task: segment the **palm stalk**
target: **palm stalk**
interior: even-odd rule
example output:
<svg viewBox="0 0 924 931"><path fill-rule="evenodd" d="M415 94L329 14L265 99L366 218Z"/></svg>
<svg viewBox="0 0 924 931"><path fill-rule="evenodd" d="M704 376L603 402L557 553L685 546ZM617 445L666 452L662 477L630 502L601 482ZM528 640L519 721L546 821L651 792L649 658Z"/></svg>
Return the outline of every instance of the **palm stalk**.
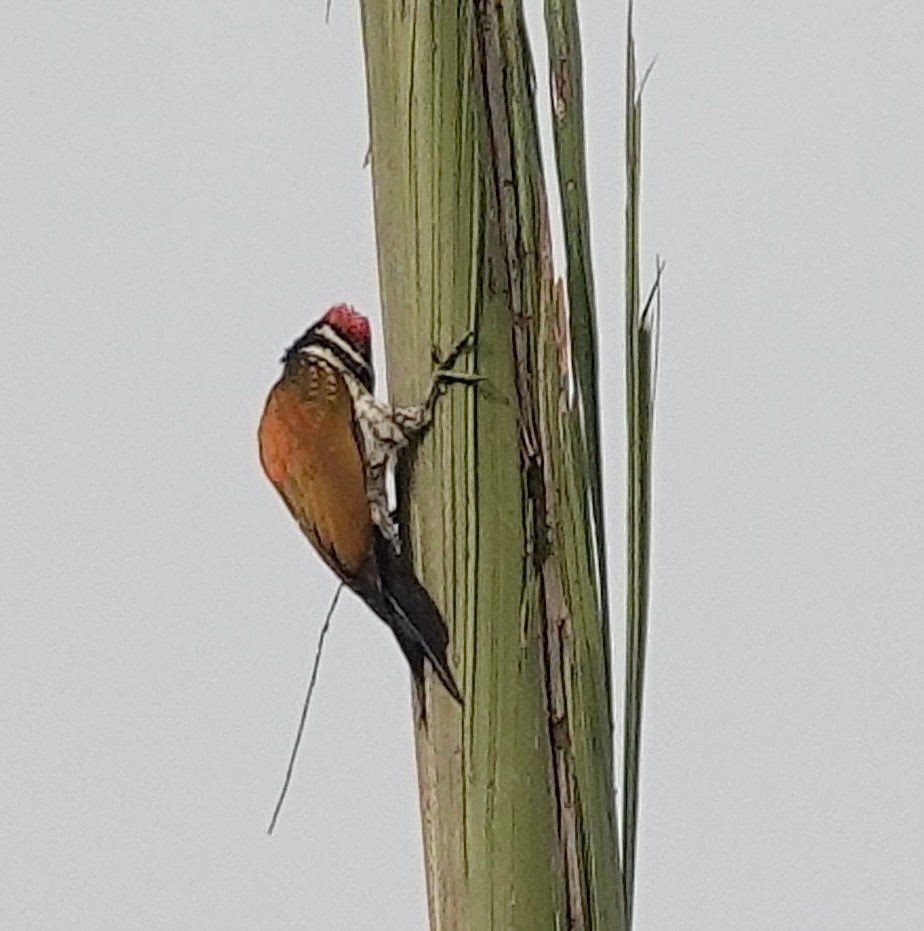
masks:
<svg viewBox="0 0 924 931"><path fill-rule="evenodd" d="M446 931L551 928L614 931L627 927L616 812L594 296L584 160L579 33L573 0L547 0L546 14L552 68L558 184L564 216L568 259L567 288L554 277L530 53L519 0L474 0L445 4L390 0L361 0L370 120L372 181L390 393L398 404L420 398L430 377L433 350L445 350L468 330L477 338L467 364L485 380L478 389L454 386L440 402L433 428L399 470L399 492L404 543L451 627L453 663L466 700L462 710L432 682L425 709L417 708L416 742L431 928Z"/></svg>

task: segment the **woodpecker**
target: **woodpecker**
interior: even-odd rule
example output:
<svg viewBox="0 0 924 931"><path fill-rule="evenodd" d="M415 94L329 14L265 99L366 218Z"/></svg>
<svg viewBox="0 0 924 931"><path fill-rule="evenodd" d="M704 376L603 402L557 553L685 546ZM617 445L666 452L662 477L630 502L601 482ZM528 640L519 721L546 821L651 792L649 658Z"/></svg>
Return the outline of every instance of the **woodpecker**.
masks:
<svg viewBox="0 0 924 931"><path fill-rule="evenodd" d="M461 704L462 698L447 661L448 631L439 610L401 552L397 527L387 505L386 473L400 450L430 425L441 386L447 381L473 381L474 377L454 374L449 370L468 343L467 336L436 369L427 398L419 405L394 408L375 397L369 321L348 304L332 307L283 354L283 374L271 389L258 428L261 466L301 529L327 565L391 628L411 668L422 710L424 658L428 660L449 694Z"/></svg>

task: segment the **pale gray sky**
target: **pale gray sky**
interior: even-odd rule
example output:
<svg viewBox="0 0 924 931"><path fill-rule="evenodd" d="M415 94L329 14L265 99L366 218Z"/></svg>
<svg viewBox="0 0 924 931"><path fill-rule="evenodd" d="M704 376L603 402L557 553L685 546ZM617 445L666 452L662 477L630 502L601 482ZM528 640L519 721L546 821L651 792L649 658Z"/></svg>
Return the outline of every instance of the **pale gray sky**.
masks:
<svg viewBox="0 0 924 931"><path fill-rule="evenodd" d="M362 64L356 4L338 0L325 27L322 2L4 2L0 7L0 817L0 926L5 928L424 929L425 915L406 667L387 630L348 598L336 617L299 769L276 837L264 834L291 740L322 612L335 587L259 472L253 431L281 349L332 300L347 299L377 314ZM641 61L658 54L645 117L645 243L668 257L656 467L655 579L643 776L637 929L918 929L924 921L924 646L922 381L924 261L924 4L905 2L644 3L637 9ZM618 580L622 563L621 180L623 12L611 0L583 2L596 267L603 329L612 558Z"/></svg>

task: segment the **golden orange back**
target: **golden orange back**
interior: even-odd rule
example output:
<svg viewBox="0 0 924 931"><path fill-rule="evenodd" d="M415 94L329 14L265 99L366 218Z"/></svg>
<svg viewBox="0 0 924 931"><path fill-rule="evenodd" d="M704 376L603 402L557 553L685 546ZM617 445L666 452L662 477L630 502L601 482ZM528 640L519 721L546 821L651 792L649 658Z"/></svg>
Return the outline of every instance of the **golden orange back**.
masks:
<svg viewBox="0 0 924 931"><path fill-rule="evenodd" d="M325 363L312 360L303 363L295 372L286 372L271 389L258 431L261 463L268 478L277 489L301 528L328 564L339 574L358 575L370 554L372 545L372 527L362 459L353 430L352 404L349 392L341 374Z"/></svg>

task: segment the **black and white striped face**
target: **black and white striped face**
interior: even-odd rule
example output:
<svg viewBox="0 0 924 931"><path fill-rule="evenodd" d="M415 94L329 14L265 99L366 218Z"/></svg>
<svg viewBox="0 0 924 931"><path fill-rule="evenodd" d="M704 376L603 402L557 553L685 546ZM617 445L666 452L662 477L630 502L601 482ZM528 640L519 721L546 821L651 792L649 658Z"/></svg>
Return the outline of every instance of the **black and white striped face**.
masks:
<svg viewBox="0 0 924 931"><path fill-rule="evenodd" d="M370 329L368 320L348 305L342 304L330 308L323 317L305 332L286 352L283 361L288 364L301 355L313 355L333 363L338 369L353 376L371 393L374 389L374 374L371 357Z"/></svg>

